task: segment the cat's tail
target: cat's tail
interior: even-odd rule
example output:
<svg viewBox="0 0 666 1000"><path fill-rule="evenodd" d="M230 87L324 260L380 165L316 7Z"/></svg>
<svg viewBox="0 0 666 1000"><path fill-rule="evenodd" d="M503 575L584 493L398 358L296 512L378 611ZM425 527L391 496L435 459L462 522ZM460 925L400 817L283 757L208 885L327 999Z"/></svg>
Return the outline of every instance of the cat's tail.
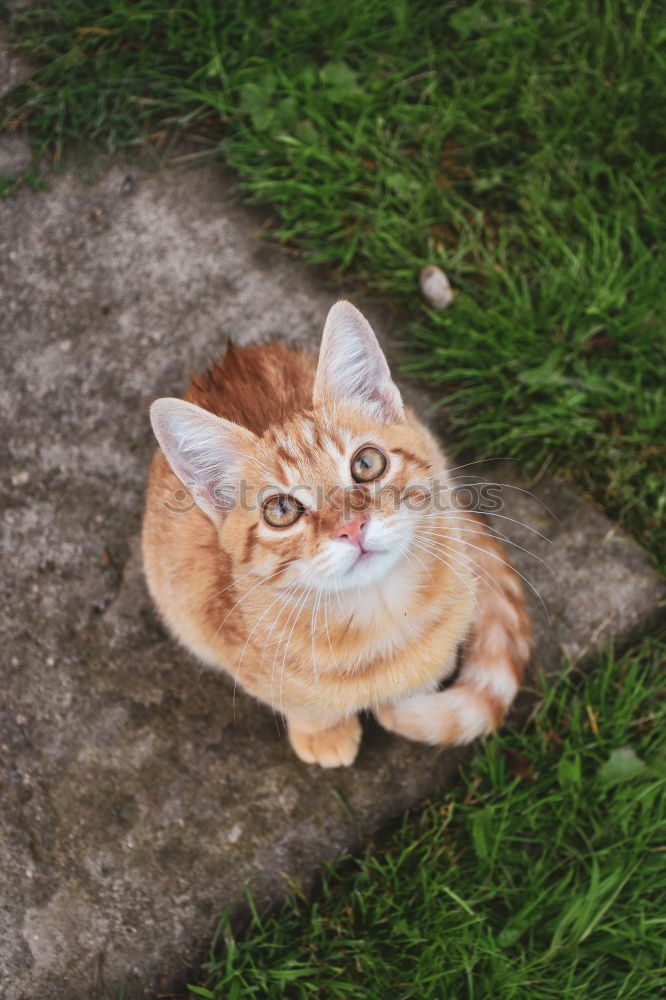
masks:
<svg viewBox="0 0 666 1000"><path fill-rule="evenodd" d="M388 728L412 739L432 744L461 745L492 731L498 726L515 698L529 657L531 632L523 588L519 576L511 566L504 549L476 515L466 511L465 516L470 522L465 528L464 539L469 542L468 554L478 576L477 609L474 622L465 645L465 653L458 678L450 687L437 693L415 695L394 705L381 708L377 713L380 722Z"/></svg>

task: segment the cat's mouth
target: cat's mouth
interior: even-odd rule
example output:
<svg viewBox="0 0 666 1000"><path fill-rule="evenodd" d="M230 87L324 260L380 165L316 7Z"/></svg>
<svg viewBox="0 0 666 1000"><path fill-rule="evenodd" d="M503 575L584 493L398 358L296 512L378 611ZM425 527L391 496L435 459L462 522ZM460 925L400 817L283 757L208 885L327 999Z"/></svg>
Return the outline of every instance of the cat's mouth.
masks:
<svg viewBox="0 0 666 1000"><path fill-rule="evenodd" d="M370 561L373 556L377 555L386 554L387 550L385 549L367 549L362 546L361 545L354 561L346 572L351 573L360 563Z"/></svg>

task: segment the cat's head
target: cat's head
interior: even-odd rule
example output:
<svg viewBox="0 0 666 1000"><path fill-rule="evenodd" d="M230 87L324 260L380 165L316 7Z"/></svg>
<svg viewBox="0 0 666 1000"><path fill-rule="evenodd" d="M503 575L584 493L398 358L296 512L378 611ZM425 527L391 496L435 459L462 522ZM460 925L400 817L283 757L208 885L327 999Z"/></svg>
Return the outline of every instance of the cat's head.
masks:
<svg viewBox="0 0 666 1000"><path fill-rule="evenodd" d="M233 555L238 573L273 574L276 585L343 591L375 585L386 579L400 562L420 562L415 533L430 504L429 485L441 472L441 456L429 432L406 412L384 356L369 323L353 305L342 300L333 306L326 321L312 393L312 407L269 427L261 436L183 400L160 399L151 406L151 417L156 436L175 474L187 486L197 504L217 526L223 546Z"/></svg>

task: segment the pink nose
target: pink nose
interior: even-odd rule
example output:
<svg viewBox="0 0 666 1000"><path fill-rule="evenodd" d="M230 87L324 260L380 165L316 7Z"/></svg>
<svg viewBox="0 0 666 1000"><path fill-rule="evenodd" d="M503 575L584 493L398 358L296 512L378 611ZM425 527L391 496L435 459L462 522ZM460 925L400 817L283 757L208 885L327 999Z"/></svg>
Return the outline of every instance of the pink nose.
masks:
<svg viewBox="0 0 666 1000"><path fill-rule="evenodd" d="M339 539L346 540L362 549L363 547L363 534L369 518L362 516L357 517L339 526L334 532L332 536L335 539Z"/></svg>

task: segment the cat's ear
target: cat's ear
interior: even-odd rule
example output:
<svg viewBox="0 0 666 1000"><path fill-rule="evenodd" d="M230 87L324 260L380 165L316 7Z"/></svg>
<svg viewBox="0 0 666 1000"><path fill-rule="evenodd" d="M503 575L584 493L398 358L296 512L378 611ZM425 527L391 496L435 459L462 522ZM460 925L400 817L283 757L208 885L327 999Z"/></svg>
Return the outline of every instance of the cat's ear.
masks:
<svg viewBox="0 0 666 1000"><path fill-rule="evenodd" d="M213 520L218 522L236 501L238 480L233 474L243 458L253 447L257 440L252 432L232 422L214 415L198 406L180 399L162 398L155 401L150 408L150 419L159 444L175 474L190 491L195 502Z"/></svg>
<svg viewBox="0 0 666 1000"><path fill-rule="evenodd" d="M324 329L313 393L313 405L324 405L328 401L347 400L356 404L382 423L399 423L405 418L400 393L391 379L389 368L372 328L360 311L347 301L339 301L330 309Z"/></svg>

